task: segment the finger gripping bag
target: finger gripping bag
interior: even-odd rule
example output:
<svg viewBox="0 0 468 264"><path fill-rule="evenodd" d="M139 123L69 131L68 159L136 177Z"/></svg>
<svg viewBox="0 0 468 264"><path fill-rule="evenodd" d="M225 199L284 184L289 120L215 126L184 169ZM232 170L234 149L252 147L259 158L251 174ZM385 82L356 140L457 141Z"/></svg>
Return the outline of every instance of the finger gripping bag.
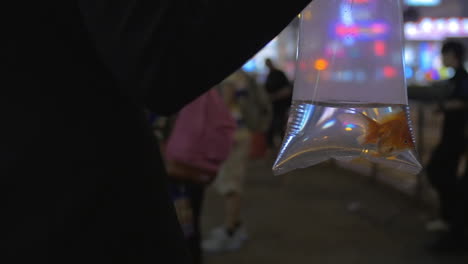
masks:
<svg viewBox="0 0 468 264"><path fill-rule="evenodd" d="M385 165L413 174L420 172L421 166L416 155L414 138L410 121L403 62L402 46L403 40L401 4L399 0L314 0L301 14L301 19L296 77L293 99L287 130L280 152L273 168L275 174L283 174L294 169L307 167L331 159L343 161L352 161L364 158L375 163Z"/></svg>

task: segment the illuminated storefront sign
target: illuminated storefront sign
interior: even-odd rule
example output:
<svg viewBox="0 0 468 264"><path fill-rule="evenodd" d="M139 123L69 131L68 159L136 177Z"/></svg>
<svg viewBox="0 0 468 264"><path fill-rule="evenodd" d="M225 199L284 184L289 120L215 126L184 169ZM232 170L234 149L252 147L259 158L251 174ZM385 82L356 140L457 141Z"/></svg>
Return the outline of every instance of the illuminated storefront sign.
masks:
<svg viewBox="0 0 468 264"><path fill-rule="evenodd" d="M405 0L405 4L411 6L436 6L440 4L441 2L441 0Z"/></svg>
<svg viewBox="0 0 468 264"><path fill-rule="evenodd" d="M405 35L406 39L411 40L443 40L447 38L459 38L468 37L468 18L424 18L417 22L409 22L405 23Z"/></svg>

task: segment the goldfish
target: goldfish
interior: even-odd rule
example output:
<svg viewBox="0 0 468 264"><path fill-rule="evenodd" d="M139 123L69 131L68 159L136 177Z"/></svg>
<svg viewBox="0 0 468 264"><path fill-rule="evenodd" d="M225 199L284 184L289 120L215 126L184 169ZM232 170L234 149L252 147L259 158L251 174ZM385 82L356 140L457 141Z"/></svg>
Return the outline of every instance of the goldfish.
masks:
<svg viewBox="0 0 468 264"><path fill-rule="evenodd" d="M410 130L405 112L401 111L386 116L377 121L363 114L358 114L359 121L363 126L366 133L358 138L358 142L362 145L374 144L377 145L377 149L378 155L388 156L405 150L415 148L411 131ZM356 115L352 118L356 120Z"/></svg>

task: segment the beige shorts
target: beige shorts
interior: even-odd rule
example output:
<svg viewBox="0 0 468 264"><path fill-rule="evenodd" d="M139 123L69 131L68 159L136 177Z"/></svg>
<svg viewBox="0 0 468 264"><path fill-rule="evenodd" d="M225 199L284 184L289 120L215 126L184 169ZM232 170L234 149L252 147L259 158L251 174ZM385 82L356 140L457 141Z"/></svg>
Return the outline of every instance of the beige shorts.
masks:
<svg viewBox="0 0 468 264"><path fill-rule="evenodd" d="M250 137L245 135L240 137L236 135L236 142L228 158L222 166L214 183L214 187L220 194L225 195L233 192L238 193L242 193L243 189L243 185L244 179L246 172L247 161L250 148Z"/></svg>

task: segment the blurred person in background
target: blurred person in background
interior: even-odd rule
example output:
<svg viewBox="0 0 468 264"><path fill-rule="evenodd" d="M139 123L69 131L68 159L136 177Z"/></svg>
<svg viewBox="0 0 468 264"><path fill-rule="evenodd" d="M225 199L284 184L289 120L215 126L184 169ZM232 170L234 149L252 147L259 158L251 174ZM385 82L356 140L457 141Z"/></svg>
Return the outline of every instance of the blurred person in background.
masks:
<svg viewBox="0 0 468 264"><path fill-rule="evenodd" d="M237 125L222 97L216 89L212 89L186 106L168 123L169 129L165 129L168 133L164 151L167 170L171 180L170 189L176 211L193 259L193 264L202 264L201 235L201 219L205 189L215 178L221 166L229 156L234 142L234 135Z"/></svg>
<svg viewBox="0 0 468 264"><path fill-rule="evenodd" d="M203 249L207 252L211 253L236 250L240 248L247 239L247 233L241 218L241 204L244 181L247 171L248 156L250 151L251 141L250 137L252 132L261 131L265 131L269 124L271 119L271 107L268 96L263 87L258 85L254 79L242 70L239 70L222 83L220 87L225 100L231 111L231 113L237 122L237 128L235 134L234 147L225 163L222 166L217 178L214 183L214 187L225 199L225 223L220 227L213 229L209 236L203 243Z"/></svg>
<svg viewBox="0 0 468 264"><path fill-rule="evenodd" d="M427 169L427 174L430 182L438 193L440 208L440 218L430 222L427 225L427 229L431 231L442 231L442 235L434 244L430 245L430 249L437 250L449 250L463 247L464 241L464 229L467 209L466 196L468 192L468 178L465 171L465 177L459 178L457 174L462 155L466 153L466 124L468 116L468 74L464 66L465 57L466 53L465 48L461 43L454 41L448 41L444 43L441 51L444 66L455 69L455 75L443 84L439 83L435 89L443 89L444 97L439 103L440 109L444 115L444 120L441 141L433 153Z"/></svg>
<svg viewBox="0 0 468 264"><path fill-rule="evenodd" d="M9 1L3 4L0 27L3 35L1 66L2 87L1 108L2 132L0 154L2 209L2 246L1 263L100 263L159 263L163 261L180 264L191 263L168 191L166 175L156 140L147 121L146 108L159 115L171 115L232 73L270 41L308 4L310 0L273 1L265 0L211 1L191 0L187 1L165 0L143 1L121 0L72 0L62 1Z"/></svg>
<svg viewBox="0 0 468 264"><path fill-rule="evenodd" d="M160 141L161 151L164 155L169 177L169 192L172 198L180 224L189 248L193 264L203 264L201 246L201 219L205 189L213 180L221 163L226 159L232 146L234 132L236 124L223 100L216 89L212 89L186 106L177 114L170 117L160 117L149 120L153 125L155 134Z"/></svg>
<svg viewBox="0 0 468 264"><path fill-rule="evenodd" d="M284 72L277 68L272 59L269 58L265 60L265 64L269 70L265 83L265 87L270 96L273 107L273 117L267 136L267 142L271 151L272 151L276 148L275 144L275 140L277 136L283 137L285 133L285 128L289 107L290 109L292 94L292 85Z"/></svg>

